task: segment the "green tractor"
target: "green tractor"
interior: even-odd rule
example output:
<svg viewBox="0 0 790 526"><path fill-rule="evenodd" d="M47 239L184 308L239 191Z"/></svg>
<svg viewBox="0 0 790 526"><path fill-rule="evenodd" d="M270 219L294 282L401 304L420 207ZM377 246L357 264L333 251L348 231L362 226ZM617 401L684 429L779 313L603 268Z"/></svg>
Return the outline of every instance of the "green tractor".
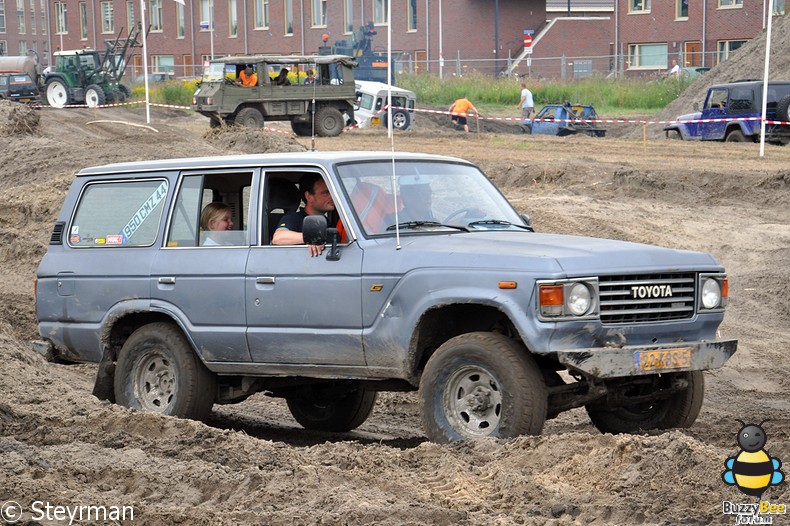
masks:
<svg viewBox="0 0 790 526"><path fill-rule="evenodd" d="M103 54L95 50L87 49L55 52L55 68L45 79L45 93L48 104L56 108L62 108L71 104L85 104L92 108L108 103L125 101L131 94L130 87L120 83L127 64L126 55L132 47L142 47L137 40L139 29L131 31L126 39L118 38L106 41L107 49Z"/></svg>

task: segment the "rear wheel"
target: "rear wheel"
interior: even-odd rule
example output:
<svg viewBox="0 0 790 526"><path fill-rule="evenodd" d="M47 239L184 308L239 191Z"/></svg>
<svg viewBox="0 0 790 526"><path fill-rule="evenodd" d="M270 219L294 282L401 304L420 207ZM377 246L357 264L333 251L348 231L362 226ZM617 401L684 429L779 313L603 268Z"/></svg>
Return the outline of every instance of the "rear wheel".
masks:
<svg viewBox="0 0 790 526"><path fill-rule="evenodd" d="M140 327L127 339L118 355L114 381L115 396L117 403L139 411L160 413L173 416L201 420L211 411L216 393L216 378L199 359L180 330L171 323L159 322Z"/></svg>
<svg viewBox="0 0 790 526"><path fill-rule="evenodd" d="M71 102L67 86L60 78L52 78L47 81L45 90L48 104L52 107L57 108L63 108Z"/></svg>
<svg viewBox="0 0 790 526"><path fill-rule="evenodd" d="M106 104L106 98L104 90L100 86L92 84L86 88L85 93L85 102L88 107L94 108Z"/></svg>
<svg viewBox="0 0 790 526"><path fill-rule="evenodd" d="M318 109L315 114L315 127L317 135L324 137L330 137L339 135L342 132L344 124L343 114L337 108L329 106L325 106Z"/></svg>
<svg viewBox="0 0 790 526"><path fill-rule="evenodd" d="M258 109L251 107L245 107L240 110L235 117L235 121L238 125L251 128L262 128L264 125L264 118L262 114Z"/></svg>
<svg viewBox="0 0 790 526"><path fill-rule="evenodd" d="M747 142L747 139L741 131L736 129L729 132L726 137L725 142Z"/></svg>
<svg viewBox="0 0 790 526"><path fill-rule="evenodd" d="M372 411L377 397L377 392L367 390L354 384L336 383L310 385L297 396L287 398L287 405L295 420L306 429L339 432L349 431L356 428L365 422Z"/></svg>
<svg viewBox="0 0 790 526"><path fill-rule="evenodd" d="M652 430L691 426L699 415L704 397L704 378L702 370L661 375L651 378L652 382L628 388L624 395L637 397L654 394L660 389L670 387L676 378L687 382L686 388L665 398L628 404L613 409L594 407L587 407L587 412L596 428L605 433L632 433Z"/></svg>
<svg viewBox="0 0 790 526"><path fill-rule="evenodd" d="M392 114L392 119L393 129L404 130L408 128L410 124L410 115L404 110L394 110ZM383 121L386 127L386 112Z"/></svg>
<svg viewBox="0 0 790 526"><path fill-rule="evenodd" d="M119 84L118 88L122 93L124 97L124 99L131 99L132 95L132 91L131 90L128 86L123 84Z"/></svg>
<svg viewBox="0 0 790 526"><path fill-rule="evenodd" d="M428 361L422 375L419 388L423 427L429 440L442 443L487 437L507 438L525 434L539 434L545 421L547 408L547 393L541 373L536 363L524 348L508 337L495 333L480 332L459 335L442 344Z"/></svg>

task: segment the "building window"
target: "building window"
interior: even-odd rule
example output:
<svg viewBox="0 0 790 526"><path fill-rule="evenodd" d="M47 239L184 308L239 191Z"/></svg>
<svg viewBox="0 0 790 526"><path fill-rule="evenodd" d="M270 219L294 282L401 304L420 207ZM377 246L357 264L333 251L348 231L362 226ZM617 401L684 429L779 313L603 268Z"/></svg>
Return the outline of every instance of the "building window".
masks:
<svg viewBox="0 0 790 526"><path fill-rule="evenodd" d="M200 11L201 31L210 31L211 28L210 25L213 25L212 15L209 3L209 0L201 0L200 5ZM205 28L202 27L205 26Z"/></svg>
<svg viewBox="0 0 790 526"><path fill-rule="evenodd" d="M267 29L269 26L269 0L255 0L254 4L255 16L255 29Z"/></svg>
<svg viewBox="0 0 790 526"><path fill-rule="evenodd" d="M41 0L40 4L41 24L41 34L46 36L47 32L47 0ZM0 1L0 4L2 4L2 1Z"/></svg>
<svg viewBox="0 0 790 526"><path fill-rule="evenodd" d="M150 30L159 32L163 31L162 6L162 0L150 0L149 8L150 12Z"/></svg>
<svg viewBox="0 0 790 526"><path fill-rule="evenodd" d="M629 45L629 50L628 54L629 62L629 68L658 69L663 69L667 67L667 59L668 47L666 43L660 44L633 44Z"/></svg>
<svg viewBox="0 0 790 526"><path fill-rule="evenodd" d="M417 0L408 0L408 6L407 23L408 31L417 31Z"/></svg>
<svg viewBox="0 0 790 526"><path fill-rule="evenodd" d="M170 55L151 55L152 73L173 74L174 70L174 56Z"/></svg>
<svg viewBox="0 0 790 526"><path fill-rule="evenodd" d="M284 21L285 25L285 35L293 35L293 23L294 19L293 14L293 0L284 0L285 6L285 17Z"/></svg>
<svg viewBox="0 0 790 526"><path fill-rule="evenodd" d="M387 17L389 0L373 0L374 24L379 25L384 25L388 23Z"/></svg>
<svg viewBox="0 0 790 526"><path fill-rule="evenodd" d="M326 0L312 0L312 27L325 27L327 24L326 20L327 12L326 13L327 5Z"/></svg>
<svg viewBox="0 0 790 526"><path fill-rule="evenodd" d="M30 28L31 35L35 35L36 34L35 13L35 0L30 0L30 22L31 30Z"/></svg>
<svg viewBox="0 0 790 526"><path fill-rule="evenodd" d="M66 5L64 2L59 2L55 4L55 10L56 18L55 22L56 28L56 34L67 34L68 32L67 28Z"/></svg>
<svg viewBox="0 0 790 526"><path fill-rule="evenodd" d="M18 27L18 34L25 34L26 32L25 16L24 7L24 0L17 0L17 5ZM22 43L20 40L20 50Z"/></svg>
<svg viewBox="0 0 790 526"><path fill-rule="evenodd" d="M177 32L177 38L181 39L185 38L185 8L183 4L177 3L176 4Z"/></svg>
<svg viewBox="0 0 790 526"><path fill-rule="evenodd" d="M676 8L675 19L688 19L688 0L676 0Z"/></svg>
<svg viewBox="0 0 790 526"><path fill-rule="evenodd" d="M720 41L717 43L718 51L718 62L723 62L730 58L731 54L745 44L747 40L730 40L726 41Z"/></svg>
<svg viewBox="0 0 790 526"><path fill-rule="evenodd" d="M19 51L18 55L24 55L26 54L28 50L27 43L25 40L20 40L18 46Z"/></svg>
<svg viewBox="0 0 790 526"><path fill-rule="evenodd" d="M0 32L4 33L6 32L5 13L5 0L0 0ZM2 52L0 55L5 55L7 51L7 42L2 40L3 44Z"/></svg>
<svg viewBox="0 0 790 526"><path fill-rule="evenodd" d="M3 40L0 40L0 56L6 55L7 53L7 45L8 47L7 41ZM2 26L4 32L5 30L5 26Z"/></svg>
<svg viewBox="0 0 790 526"><path fill-rule="evenodd" d="M778 15L780 16L785 14L785 0L774 0L773 7L773 13L774 15Z"/></svg>
<svg viewBox="0 0 790 526"><path fill-rule="evenodd" d="M743 0L719 0L718 5L719 8L743 8Z"/></svg>
<svg viewBox="0 0 790 526"><path fill-rule="evenodd" d="M126 8L127 26L130 32L134 26L135 22L134 7L134 0L128 0L126 3Z"/></svg>
<svg viewBox="0 0 790 526"><path fill-rule="evenodd" d="M651 0L630 0L629 7L629 13L643 13L650 12L651 6L650 4Z"/></svg>
<svg viewBox="0 0 790 526"><path fill-rule="evenodd" d="M236 0L228 0L228 9L229 37L238 37L238 25L237 8L237 4Z"/></svg>
<svg viewBox="0 0 790 526"><path fill-rule="evenodd" d="M344 23L343 27L344 29L344 33L353 33L354 29L353 18L353 0L344 0Z"/></svg>
<svg viewBox="0 0 790 526"><path fill-rule="evenodd" d="M87 7L86 2L80 2L79 7L80 29L80 36L81 40L87 40L88 36L88 28Z"/></svg>
<svg viewBox="0 0 790 526"><path fill-rule="evenodd" d="M101 2L102 22L102 33L114 33L113 8L113 4L110 0Z"/></svg>

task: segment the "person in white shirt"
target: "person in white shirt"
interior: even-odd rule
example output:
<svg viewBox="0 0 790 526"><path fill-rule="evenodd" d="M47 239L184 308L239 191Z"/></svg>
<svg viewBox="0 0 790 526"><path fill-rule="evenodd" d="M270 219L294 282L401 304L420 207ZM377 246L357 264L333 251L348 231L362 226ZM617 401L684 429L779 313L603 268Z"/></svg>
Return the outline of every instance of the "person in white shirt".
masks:
<svg viewBox="0 0 790 526"><path fill-rule="evenodd" d="M677 60L673 59L672 62L672 66L668 72L667 75L669 76L678 77L680 73L680 67L677 62Z"/></svg>
<svg viewBox="0 0 790 526"><path fill-rule="evenodd" d="M530 118L531 114L534 109L534 104L533 97L531 91L527 87L525 83L521 83L521 99L516 108L520 107L522 111L522 119L525 120Z"/></svg>

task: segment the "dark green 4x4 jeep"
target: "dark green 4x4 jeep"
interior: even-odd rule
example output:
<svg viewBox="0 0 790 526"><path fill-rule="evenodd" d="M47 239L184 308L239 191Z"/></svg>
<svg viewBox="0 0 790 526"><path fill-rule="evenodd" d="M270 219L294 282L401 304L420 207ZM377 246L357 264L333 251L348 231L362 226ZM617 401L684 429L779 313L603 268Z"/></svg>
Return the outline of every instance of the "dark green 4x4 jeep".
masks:
<svg viewBox="0 0 790 526"><path fill-rule="evenodd" d="M340 55L291 55L287 56L265 55L220 57L206 63L200 87L193 96L192 109L210 118L212 127L220 126L222 122L252 127L262 127L266 120L280 121L289 120L296 135L336 136L341 133L346 122L354 123L355 83L353 68L357 63L352 57ZM242 85L243 72L249 65L253 68L255 83L250 86ZM281 77L286 79L281 85L274 74L287 70ZM315 73L314 81L308 81L306 75L310 69Z"/></svg>

